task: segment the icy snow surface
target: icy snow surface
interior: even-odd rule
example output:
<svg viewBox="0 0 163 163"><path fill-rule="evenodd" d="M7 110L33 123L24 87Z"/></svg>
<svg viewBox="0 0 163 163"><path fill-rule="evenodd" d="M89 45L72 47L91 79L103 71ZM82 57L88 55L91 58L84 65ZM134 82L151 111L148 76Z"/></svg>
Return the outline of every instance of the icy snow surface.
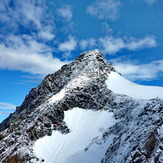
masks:
<svg viewBox="0 0 163 163"><path fill-rule="evenodd" d="M112 90L115 93L127 95L132 97L136 99L146 99L159 98L163 98L163 87L150 86L146 86L140 85L133 83L122 77L122 76L115 72L111 72L111 74L109 74L108 79L106 82L108 89Z"/></svg>
<svg viewBox="0 0 163 163"><path fill-rule="evenodd" d="M113 117L113 113L106 111L98 111L86 110L78 108L72 108L74 109L65 112L65 119L64 119L68 126L71 131L68 134L64 135L54 130L52 136L46 136L40 139L35 143L34 148L34 152L39 158L43 158L45 161L45 163L99 163L104 156L107 149L112 142L114 135L110 135L105 142L102 136L106 129L114 125L116 121Z"/></svg>

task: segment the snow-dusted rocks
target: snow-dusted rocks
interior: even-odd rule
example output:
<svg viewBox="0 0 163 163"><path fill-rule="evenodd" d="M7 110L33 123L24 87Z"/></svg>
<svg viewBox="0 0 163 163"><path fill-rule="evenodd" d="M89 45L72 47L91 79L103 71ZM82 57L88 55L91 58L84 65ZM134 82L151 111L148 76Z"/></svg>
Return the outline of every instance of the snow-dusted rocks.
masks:
<svg viewBox="0 0 163 163"><path fill-rule="evenodd" d="M150 87L140 86L130 82L125 79L109 64L98 50L83 53L71 63L63 66L60 70L47 76L37 88L33 88L27 96L21 106L17 108L16 112L12 114L0 124L0 162L25 162L34 163L38 162L59 163L96 163L100 162L105 163L139 163L156 162L161 163L163 160L162 144L163 136L162 116L163 112L163 100L158 98L163 98L163 93L162 88L156 87Z"/></svg>

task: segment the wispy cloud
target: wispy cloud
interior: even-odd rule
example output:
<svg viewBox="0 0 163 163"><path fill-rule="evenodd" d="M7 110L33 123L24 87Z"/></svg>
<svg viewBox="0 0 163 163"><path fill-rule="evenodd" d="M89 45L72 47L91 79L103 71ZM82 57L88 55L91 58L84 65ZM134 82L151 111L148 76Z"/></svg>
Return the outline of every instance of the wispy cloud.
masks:
<svg viewBox="0 0 163 163"><path fill-rule="evenodd" d="M86 39L80 40L79 44L82 50L86 49L87 48L91 48L95 46L96 46L97 42L97 39L93 38L90 38Z"/></svg>
<svg viewBox="0 0 163 163"><path fill-rule="evenodd" d="M73 6L68 4L62 3L61 2L61 6L59 8L55 8L55 11L52 12L56 12L54 19L55 24L56 28L55 28L57 32L55 33L60 34L61 32L61 35L65 35L65 37L68 35L72 35L76 32L74 32L75 22L73 21L73 17L74 13Z"/></svg>
<svg viewBox="0 0 163 163"><path fill-rule="evenodd" d="M96 0L93 4L87 7L87 12L92 15L95 16L100 19L113 20L115 20L117 17L119 13L119 9L121 5L120 1L118 0Z"/></svg>
<svg viewBox="0 0 163 163"><path fill-rule="evenodd" d="M12 104L8 103L0 102L0 115L5 114L9 114L14 112L16 108L16 106Z"/></svg>
<svg viewBox="0 0 163 163"><path fill-rule="evenodd" d="M31 75L23 75L21 76L22 80L18 83L12 83L15 84L25 84L29 83L40 84L42 80L43 80L46 75L47 74L36 74L38 75L34 74L29 74Z"/></svg>
<svg viewBox="0 0 163 163"><path fill-rule="evenodd" d="M47 41L45 40L53 40L55 37L55 33L54 35L53 30L51 26L47 26L45 27L41 30L39 31L38 36L39 39Z"/></svg>
<svg viewBox="0 0 163 163"><path fill-rule="evenodd" d="M69 5L65 5L65 6L59 9L58 10L58 15L62 18L67 21L70 21L71 20L73 16L72 7Z"/></svg>
<svg viewBox="0 0 163 163"><path fill-rule="evenodd" d="M102 22L101 27L102 27L102 31L107 34L109 34L113 33L113 30L110 25L106 22Z"/></svg>
<svg viewBox="0 0 163 163"><path fill-rule="evenodd" d="M64 42L59 44L58 49L63 52L68 51L72 51L76 48L77 44L77 40L72 36L68 36L68 40L67 40Z"/></svg>
<svg viewBox="0 0 163 163"><path fill-rule="evenodd" d="M157 45L156 38L153 36L147 36L143 38L137 39L139 38L127 37L121 37L107 36L105 37L100 38L96 39L94 38L84 39L86 40L81 40L79 44L80 44L81 49L92 48L92 47L97 48L97 47L106 54L114 54L120 51L125 49L131 51L133 51L146 48L156 47Z"/></svg>
<svg viewBox="0 0 163 163"><path fill-rule="evenodd" d="M112 63L113 65L116 69L119 72L127 78L133 81L135 80L139 80L148 81L156 79L160 77L160 75L163 75L163 60L152 61L152 62L146 64L142 64L134 63L135 62L131 60L125 61L117 60L113 60Z"/></svg>
<svg viewBox="0 0 163 163"><path fill-rule="evenodd" d="M100 38L100 40L99 40L103 49L106 53L113 54L114 54L124 49L130 50L132 51L146 48L155 47L157 45L156 40L154 36L147 36L143 38L139 39L131 37L119 38L121 37L111 37L113 36L109 37Z"/></svg>
<svg viewBox="0 0 163 163"><path fill-rule="evenodd" d="M1 109L5 110L9 110L16 109L16 106L14 105L13 104L0 102L0 110L3 110Z"/></svg>

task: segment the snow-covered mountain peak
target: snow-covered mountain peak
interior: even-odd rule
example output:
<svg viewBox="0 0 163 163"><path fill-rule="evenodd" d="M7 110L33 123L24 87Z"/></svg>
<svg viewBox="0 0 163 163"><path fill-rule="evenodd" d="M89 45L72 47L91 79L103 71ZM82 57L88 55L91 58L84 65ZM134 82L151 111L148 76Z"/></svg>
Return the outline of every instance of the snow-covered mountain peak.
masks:
<svg viewBox="0 0 163 163"><path fill-rule="evenodd" d="M69 64L65 65L58 71L52 74L47 75L38 87L32 89L26 97L21 106L17 107L16 112L12 114L0 124L0 162L9 163L23 162L34 163L40 162L51 163L96 163L100 162L105 163L134 163L161 162L163 155L162 151L163 147L161 143L162 139L162 116L163 100L155 97L163 97L162 92L162 88L153 88L136 85L123 78L104 57L99 50L94 50L83 53ZM143 89L148 93L140 93ZM152 97L155 99L148 100L144 100Z"/></svg>
<svg viewBox="0 0 163 163"><path fill-rule="evenodd" d="M35 108L53 96L61 91L63 87L70 89L69 86L74 87L79 86L80 82L82 87L84 83L87 85L93 80L98 80L100 77L100 80L104 82L111 71L115 71L115 69L109 64L100 51L96 50L92 50L94 51L88 51L81 54L73 61L69 64L62 66L62 68L58 71L52 74L47 75L45 78L38 87L32 89L26 97L24 101L21 106L17 107L16 113L10 116L0 124L0 131L1 131L9 127L10 123L12 123L12 118L14 121L14 115L20 113L24 110L30 114L33 110Z"/></svg>
<svg viewBox="0 0 163 163"><path fill-rule="evenodd" d="M93 50L91 51L87 51L83 53L77 58L72 62L72 67L73 69L78 75L82 73L86 73L90 75L102 75L110 73L110 71L115 71L114 67L109 63L108 62L104 57L102 53L98 50Z"/></svg>

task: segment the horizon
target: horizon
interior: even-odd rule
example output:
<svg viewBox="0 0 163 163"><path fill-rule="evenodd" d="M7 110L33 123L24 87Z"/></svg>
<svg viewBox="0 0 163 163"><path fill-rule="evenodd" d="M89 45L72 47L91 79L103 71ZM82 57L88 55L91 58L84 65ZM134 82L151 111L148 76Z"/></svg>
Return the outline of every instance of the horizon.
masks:
<svg viewBox="0 0 163 163"><path fill-rule="evenodd" d="M105 57L115 68L119 72L127 79L135 83L150 86L158 86L163 87L163 39L162 35L163 19L163 2L156 0L96 0L75 2L72 0L68 0L65 2L60 2L53 0L31 0L27 1L15 0L7 0L0 3L0 14L1 18L0 25L0 73L1 77L0 84L0 122L6 118L9 114L15 110L15 107L21 105L25 97L33 87L37 86L47 74L52 73L60 69L61 66L70 62L83 52L95 49L99 49Z"/></svg>

